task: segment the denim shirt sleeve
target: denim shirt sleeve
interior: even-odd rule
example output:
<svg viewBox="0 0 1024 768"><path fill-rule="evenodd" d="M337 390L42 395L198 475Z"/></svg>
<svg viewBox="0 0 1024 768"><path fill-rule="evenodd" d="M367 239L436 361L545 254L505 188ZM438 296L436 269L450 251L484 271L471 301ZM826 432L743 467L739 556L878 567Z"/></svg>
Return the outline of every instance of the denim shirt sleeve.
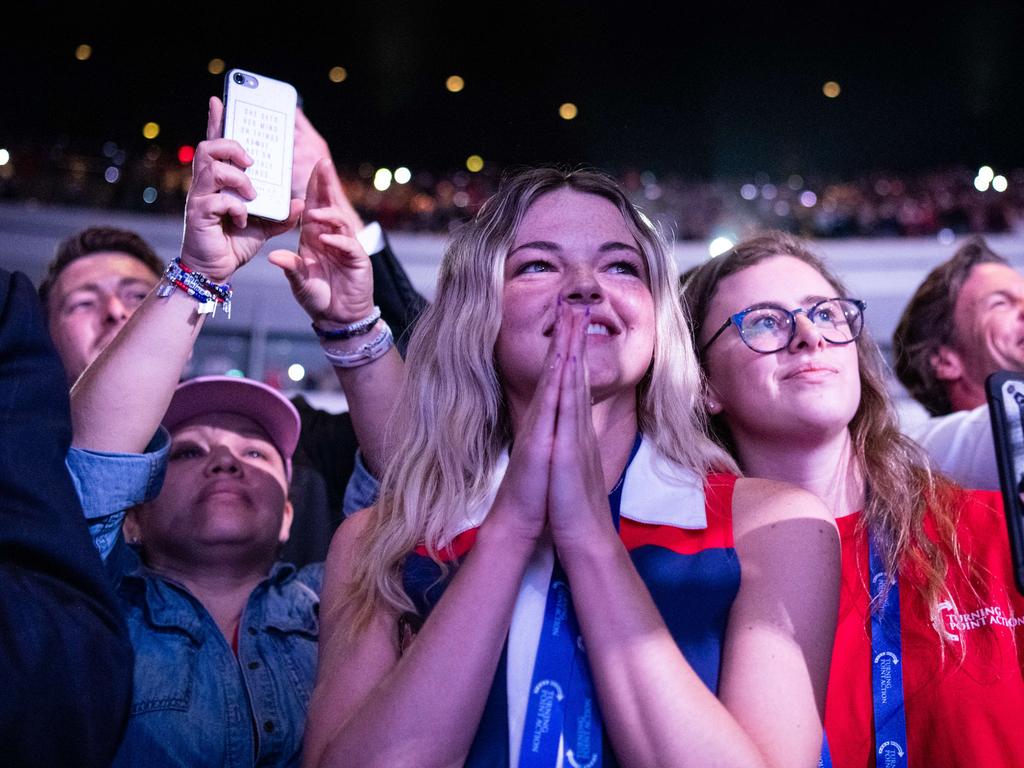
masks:
<svg viewBox="0 0 1024 768"><path fill-rule="evenodd" d="M357 450L355 457L354 468L346 488L343 500L343 516L346 518L359 510L370 506L376 502L379 491L379 482L369 471L362 460L361 451Z"/></svg>
<svg viewBox="0 0 1024 768"><path fill-rule="evenodd" d="M94 543L102 558L106 560L117 542L126 511L133 506L156 498L162 488L168 459L170 436L161 426L142 454L132 454L85 450L73 447L69 451L66 462L81 503Z"/></svg>

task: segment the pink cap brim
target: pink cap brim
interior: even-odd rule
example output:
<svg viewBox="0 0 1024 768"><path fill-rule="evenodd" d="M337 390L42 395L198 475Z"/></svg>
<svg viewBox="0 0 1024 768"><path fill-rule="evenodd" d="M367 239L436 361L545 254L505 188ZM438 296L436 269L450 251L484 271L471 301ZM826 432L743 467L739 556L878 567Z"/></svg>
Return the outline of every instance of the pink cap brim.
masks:
<svg viewBox="0 0 1024 768"><path fill-rule="evenodd" d="M288 479L291 479L292 457L297 446L301 427L300 417L292 403L279 392L266 384L245 378L222 376L205 376L187 380L177 387L162 423L171 433L176 426L199 416L214 413L230 413L240 415L252 420L264 430L283 458Z"/></svg>

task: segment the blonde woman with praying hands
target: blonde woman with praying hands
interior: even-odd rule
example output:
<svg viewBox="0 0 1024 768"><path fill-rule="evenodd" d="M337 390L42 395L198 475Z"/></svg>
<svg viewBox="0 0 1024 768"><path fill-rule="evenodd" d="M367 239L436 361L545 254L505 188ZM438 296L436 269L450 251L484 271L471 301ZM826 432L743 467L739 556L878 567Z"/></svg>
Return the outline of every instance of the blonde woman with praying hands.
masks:
<svg viewBox="0 0 1024 768"><path fill-rule="evenodd" d="M345 522L331 546L323 595L320 660L307 729L305 756L307 766L813 766L818 758L838 584L838 537L829 512L812 494L781 483L738 478L734 462L705 435L701 414L699 371L676 295L677 273L664 241L611 180L595 172L536 169L511 178L455 238L442 263L435 302L416 325L378 503Z"/></svg>

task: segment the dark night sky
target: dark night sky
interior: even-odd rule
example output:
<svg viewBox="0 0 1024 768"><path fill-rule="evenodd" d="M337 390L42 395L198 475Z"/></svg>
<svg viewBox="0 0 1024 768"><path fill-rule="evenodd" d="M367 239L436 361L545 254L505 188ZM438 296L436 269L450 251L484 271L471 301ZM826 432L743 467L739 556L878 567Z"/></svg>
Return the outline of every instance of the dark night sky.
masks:
<svg viewBox="0 0 1024 768"><path fill-rule="evenodd" d="M372 7L340 2L316 11L296 2L256 13L237 3L214 12L186 4L168 4L152 11L75 10L43 4L27 24L6 22L0 54L0 145L64 140L81 151L97 151L106 139L128 147L144 145L140 126L153 119L163 127L158 143L169 146L196 142L204 124L205 98L221 90L221 79L205 71L210 58L293 82L304 97L308 114L332 143L338 163L402 164L439 169L458 166L472 152L499 163L582 162L614 170L632 167L711 178L755 173L844 174L875 170L915 171L952 164L1024 166L1024 9L1010 4L860 4L826 12L823 4L712 2L704 10L639 2L607 7L585 2L529 4L377 3ZM570 123L556 117L562 101L575 101L581 114ZM446 93L443 80L457 72L468 84L461 94ZM348 81L332 85L325 75L334 64L348 68ZM826 80L837 80L843 89L839 99L825 99L820 89ZM91 60L77 62L73 50L82 41L94 46Z"/></svg>

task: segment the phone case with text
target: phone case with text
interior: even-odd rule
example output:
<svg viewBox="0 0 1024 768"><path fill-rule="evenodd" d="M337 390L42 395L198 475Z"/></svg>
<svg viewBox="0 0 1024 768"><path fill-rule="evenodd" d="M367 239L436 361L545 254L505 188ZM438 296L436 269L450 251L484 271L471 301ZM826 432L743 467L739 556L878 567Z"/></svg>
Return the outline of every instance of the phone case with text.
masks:
<svg viewBox="0 0 1024 768"><path fill-rule="evenodd" d="M283 221L287 219L290 208L295 115L297 96L295 88L287 83L239 69L234 69L227 73L225 80L223 136L239 142L255 163L245 170L257 193L255 200L245 201L248 212L252 215L275 221ZM228 190L227 194L241 197Z"/></svg>

